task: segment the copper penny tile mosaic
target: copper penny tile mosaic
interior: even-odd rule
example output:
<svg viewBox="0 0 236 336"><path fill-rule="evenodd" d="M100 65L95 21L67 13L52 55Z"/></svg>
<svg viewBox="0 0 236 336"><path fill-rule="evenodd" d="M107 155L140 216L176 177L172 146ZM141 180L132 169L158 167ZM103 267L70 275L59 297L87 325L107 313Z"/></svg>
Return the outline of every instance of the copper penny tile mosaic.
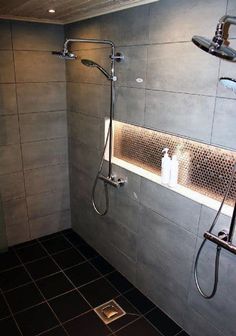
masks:
<svg viewBox="0 0 236 336"><path fill-rule="evenodd" d="M120 159L152 172L160 175L161 169L161 165L162 151L165 147L169 148L170 155L177 154L179 162L179 176L178 183L192 190L212 198L216 200L221 201L228 184L236 157L236 153L231 151L218 148L213 146L200 143L190 140L155 131L119 122L114 122L114 144L113 155ZM232 185L227 204L233 205L236 198L236 176Z"/></svg>

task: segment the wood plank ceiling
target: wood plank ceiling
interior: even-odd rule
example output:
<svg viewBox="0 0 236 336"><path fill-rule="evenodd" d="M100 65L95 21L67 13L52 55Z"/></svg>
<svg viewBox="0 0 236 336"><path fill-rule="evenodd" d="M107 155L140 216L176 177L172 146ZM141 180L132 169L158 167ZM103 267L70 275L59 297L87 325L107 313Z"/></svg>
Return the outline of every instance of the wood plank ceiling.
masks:
<svg viewBox="0 0 236 336"><path fill-rule="evenodd" d="M65 24L86 19L108 13L152 2L156 0L0 0L0 18L9 19L14 19L27 21L46 22L62 24ZM52 14L47 11L54 8L56 12Z"/></svg>

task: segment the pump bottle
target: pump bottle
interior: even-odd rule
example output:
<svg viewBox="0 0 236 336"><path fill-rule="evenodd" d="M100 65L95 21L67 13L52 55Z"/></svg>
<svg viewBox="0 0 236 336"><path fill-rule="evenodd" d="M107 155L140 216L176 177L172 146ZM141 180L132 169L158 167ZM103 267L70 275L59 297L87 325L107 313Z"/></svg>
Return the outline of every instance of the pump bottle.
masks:
<svg viewBox="0 0 236 336"><path fill-rule="evenodd" d="M170 173L169 186L171 187L175 187L177 185L178 181L179 164L177 159L177 155L173 155L172 158L170 165Z"/></svg>
<svg viewBox="0 0 236 336"><path fill-rule="evenodd" d="M169 149L168 148L164 148L162 152L164 153L164 155L162 159L161 170L161 180L162 184L167 184L169 183L170 175L170 170L171 160L168 154Z"/></svg>

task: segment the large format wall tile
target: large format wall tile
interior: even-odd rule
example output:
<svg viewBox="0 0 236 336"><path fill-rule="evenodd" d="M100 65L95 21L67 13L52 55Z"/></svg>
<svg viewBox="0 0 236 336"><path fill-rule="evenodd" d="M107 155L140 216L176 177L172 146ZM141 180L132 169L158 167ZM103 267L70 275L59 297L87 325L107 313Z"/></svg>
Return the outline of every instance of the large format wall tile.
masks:
<svg viewBox="0 0 236 336"><path fill-rule="evenodd" d="M235 16L236 10L236 4L234 0L230 0L228 1L227 14L230 15ZM235 25L231 25L230 30L230 36L231 38L235 38L236 36L236 27Z"/></svg>
<svg viewBox="0 0 236 336"><path fill-rule="evenodd" d="M0 146L0 158L1 156L0 165L0 175L2 175L21 171L22 169L22 161L21 157L20 146L18 145L12 145L10 146Z"/></svg>
<svg viewBox="0 0 236 336"><path fill-rule="evenodd" d="M16 95L15 88L15 84L0 84L0 115L5 115L16 114L17 112Z"/></svg>
<svg viewBox="0 0 236 336"><path fill-rule="evenodd" d="M0 75L0 83L13 83L15 80L14 72L13 53L12 51L5 50L1 50L0 53L0 66L1 70Z"/></svg>
<svg viewBox="0 0 236 336"><path fill-rule="evenodd" d="M12 49L11 32L11 28L10 21L0 20L0 49L4 50L8 50Z"/></svg>
<svg viewBox="0 0 236 336"><path fill-rule="evenodd" d="M6 227L11 226L18 226L18 230L22 229L20 228L22 224L24 224L28 221L27 212L26 202L25 199L15 199L17 200L12 200L5 202L4 203L4 212Z"/></svg>
<svg viewBox="0 0 236 336"><path fill-rule="evenodd" d="M19 132L18 117L15 115L11 116L0 116L0 145L9 145L18 144L20 139L19 134Z"/></svg>
<svg viewBox="0 0 236 336"><path fill-rule="evenodd" d="M13 174L5 175L0 176L0 192L2 200L5 201L11 200L17 198L21 198L25 196L24 181L23 172Z"/></svg>

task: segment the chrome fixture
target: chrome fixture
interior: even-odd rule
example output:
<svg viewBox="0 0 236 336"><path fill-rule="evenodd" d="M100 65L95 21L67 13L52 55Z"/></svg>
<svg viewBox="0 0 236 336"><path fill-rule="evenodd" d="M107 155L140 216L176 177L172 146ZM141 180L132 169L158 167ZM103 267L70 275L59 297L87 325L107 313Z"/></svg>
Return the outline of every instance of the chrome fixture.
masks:
<svg viewBox="0 0 236 336"><path fill-rule="evenodd" d="M236 92L236 80L232 78L226 77L221 77L220 79L220 83L226 88L232 90L235 94Z"/></svg>
<svg viewBox="0 0 236 336"><path fill-rule="evenodd" d="M212 40L199 36L193 36L192 41L193 43L203 50L213 55L218 57L229 61L236 62L236 50L233 49L229 47L229 40L228 42L229 33L228 35L229 29L231 24L236 26L236 17L234 16L224 15L219 21L217 25L215 34Z"/></svg>
<svg viewBox="0 0 236 336"><path fill-rule="evenodd" d="M101 66L92 60L84 59L80 60L82 64L89 67L94 67L100 70L106 77L110 82L110 108L109 125L99 167L93 186L92 191L92 202L94 209L98 215L102 216L106 215L109 209L109 205L108 184L116 188L119 188L125 184L126 180L122 178L117 177L113 174L112 163L112 149L113 127L113 122L115 99L115 81L118 79L115 75L115 62L123 61L124 57L121 53L115 53L115 46L113 42L109 40L88 39L82 38L74 38L72 39L67 39L64 44L63 50L61 51L52 52L52 54L58 56L67 60L74 60L78 57L74 53L68 50L68 45L74 42L85 43L89 43L109 45L111 48L111 53L110 57L111 61L111 66L110 73ZM95 202L95 196L98 180L103 181L105 196L105 208L103 211L99 210ZM104 164L104 156L109 143L108 166L108 174L104 175L102 172Z"/></svg>

